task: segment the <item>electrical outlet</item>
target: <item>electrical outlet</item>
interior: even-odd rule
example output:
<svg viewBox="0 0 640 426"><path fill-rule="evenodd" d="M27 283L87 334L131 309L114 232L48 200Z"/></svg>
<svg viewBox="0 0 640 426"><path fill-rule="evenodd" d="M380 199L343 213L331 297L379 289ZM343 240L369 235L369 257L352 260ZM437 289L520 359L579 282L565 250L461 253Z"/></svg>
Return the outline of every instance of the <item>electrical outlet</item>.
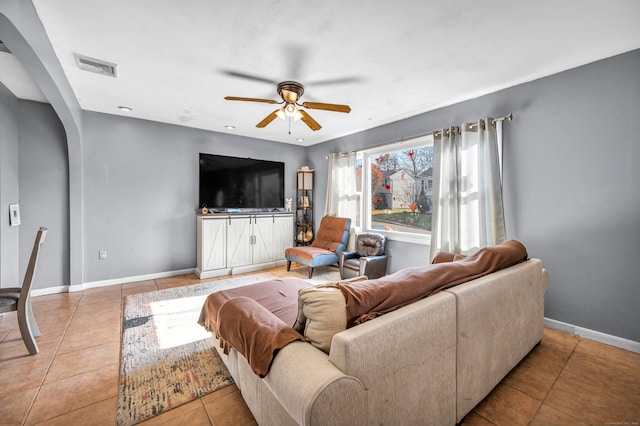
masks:
<svg viewBox="0 0 640 426"><path fill-rule="evenodd" d="M99 260L103 260L107 259L107 251L105 250L101 250L103 251L99 251L99 255L98 258Z"/></svg>

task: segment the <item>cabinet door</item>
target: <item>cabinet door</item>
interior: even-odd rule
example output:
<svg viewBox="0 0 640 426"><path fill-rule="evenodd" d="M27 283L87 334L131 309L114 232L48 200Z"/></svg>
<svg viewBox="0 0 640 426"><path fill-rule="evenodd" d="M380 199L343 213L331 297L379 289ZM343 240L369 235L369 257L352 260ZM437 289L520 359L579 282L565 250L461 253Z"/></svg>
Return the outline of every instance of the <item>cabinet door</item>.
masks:
<svg viewBox="0 0 640 426"><path fill-rule="evenodd" d="M202 244L201 248L202 252L202 271L220 269L226 267L226 219L204 219L202 222Z"/></svg>
<svg viewBox="0 0 640 426"><path fill-rule="evenodd" d="M275 260L281 260L285 259L285 250L288 248L293 246L293 216L276 216L275 219L273 234L273 243Z"/></svg>
<svg viewBox="0 0 640 426"><path fill-rule="evenodd" d="M253 233L254 236L253 241L253 263L256 264L268 262L272 262L274 259L274 247L273 240L274 218L272 215L267 217L258 217L254 218Z"/></svg>
<svg viewBox="0 0 640 426"><path fill-rule="evenodd" d="M253 218L244 216L246 217L236 217L228 219L227 238L227 243L228 267L248 265L252 263L252 233L251 231Z"/></svg>

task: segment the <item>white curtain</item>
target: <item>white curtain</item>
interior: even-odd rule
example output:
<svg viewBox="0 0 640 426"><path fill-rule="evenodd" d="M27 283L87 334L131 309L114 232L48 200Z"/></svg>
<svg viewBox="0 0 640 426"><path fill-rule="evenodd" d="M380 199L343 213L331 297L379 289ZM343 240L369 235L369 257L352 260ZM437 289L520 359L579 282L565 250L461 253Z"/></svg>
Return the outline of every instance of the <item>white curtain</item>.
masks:
<svg viewBox="0 0 640 426"><path fill-rule="evenodd" d="M330 154L328 160L328 173L327 194L324 214L334 216L351 218L353 226L355 225L358 213L356 179L356 152L340 154Z"/></svg>
<svg viewBox="0 0 640 426"><path fill-rule="evenodd" d="M492 118L484 118L475 123L466 123L458 127L453 127L434 133L434 177L431 258L439 251L470 254L482 247L498 244L507 240L502 199L501 168L499 156L499 144L496 124Z"/></svg>

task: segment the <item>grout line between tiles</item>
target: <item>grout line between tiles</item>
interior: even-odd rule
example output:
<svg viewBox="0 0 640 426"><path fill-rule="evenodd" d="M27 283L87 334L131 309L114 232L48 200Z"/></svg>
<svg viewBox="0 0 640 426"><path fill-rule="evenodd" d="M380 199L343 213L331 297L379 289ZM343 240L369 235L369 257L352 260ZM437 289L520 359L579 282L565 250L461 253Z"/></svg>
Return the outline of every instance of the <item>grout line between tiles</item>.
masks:
<svg viewBox="0 0 640 426"><path fill-rule="evenodd" d="M542 406L545 402L549 394L559 379L572 357L577 347L581 340L578 336L578 339L576 343L573 347L569 355L565 361L560 372L556 375L555 379L545 394L540 403L536 411L530 420L529 424L536 418ZM565 412L555 407L551 407L557 410L562 412L564 414L575 417Z"/></svg>
<svg viewBox="0 0 640 426"><path fill-rule="evenodd" d="M49 372L56 357L68 330L72 320L76 313L81 300L84 296L84 292L83 290L82 295L78 301L75 305L72 315L70 316L63 333L54 351L50 361L34 396L26 412L23 420L21 424L23 426L25 425L28 418L38 396Z"/></svg>

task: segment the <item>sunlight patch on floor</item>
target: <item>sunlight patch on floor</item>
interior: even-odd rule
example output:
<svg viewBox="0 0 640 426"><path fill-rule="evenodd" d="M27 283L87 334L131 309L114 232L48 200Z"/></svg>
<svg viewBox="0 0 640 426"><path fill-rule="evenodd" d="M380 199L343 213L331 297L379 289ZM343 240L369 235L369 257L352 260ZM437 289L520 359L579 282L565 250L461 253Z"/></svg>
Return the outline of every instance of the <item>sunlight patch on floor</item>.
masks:
<svg viewBox="0 0 640 426"><path fill-rule="evenodd" d="M156 333L158 344L161 349L165 349L172 348L184 345L204 339L211 338L211 333L206 331L202 326L197 323L201 309L207 296L198 296L174 299L150 303L154 329Z"/></svg>

